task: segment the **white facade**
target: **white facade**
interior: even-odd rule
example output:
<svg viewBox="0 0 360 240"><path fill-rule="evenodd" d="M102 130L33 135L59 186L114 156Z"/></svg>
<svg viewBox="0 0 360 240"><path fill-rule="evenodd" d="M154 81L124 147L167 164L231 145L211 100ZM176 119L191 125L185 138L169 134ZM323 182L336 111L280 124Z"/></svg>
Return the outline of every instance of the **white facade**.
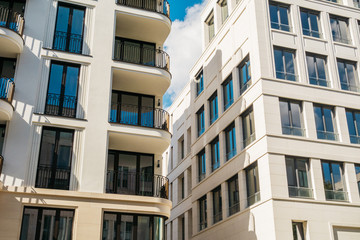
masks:
<svg viewBox="0 0 360 240"><path fill-rule="evenodd" d="M191 71L189 84L169 109L173 121L171 146L166 153L169 157L170 198L173 202L171 216L167 223L167 237L172 240L183 239L275 239L282 240L297 239L320 239L338 240L360 239L360 160L359 129L353 117L359 116L360 108L359 79L360 33L359 28L360 10L356 1L344 1L339 2L318 0L276 1L236 0L218 1L213 0L208 2L202 13L203 31L203 53ZM215 93L217 97L217 112L211 105ZM198 83L203 72L203 84ZM213 150L217 141L219 146L217 151ZM241 74L247 69L250 74ZM229 88L233 94L229 98ZM232 88L228 87L231 78Z"/></svg>
<svg viewBox="0 0 360 240"><path fill-rule="evenodd" d="M3 9L12 9L12 5L0 8L1 21L0 30L0 58L12 58L16 63L12 79L15 84L14 96L10 101L0 100L0 115L4 130L2 154L4 160L0 180L0 239L19 239L24 233L24 216L27 208L42 209L69 209L73 211L73 224L69 235L74 239L111 239L104 235L104 212L126 213L137 218L134 214L146 215L154 225L154 217L167 218L170 214L171 202L166 198L168 185L164 176L166 167L161 155L169 147L171 136L168 130L169 116L162 108L162 98L170 84L171 78L168 55L161 50L171 28L171 22L168 16L169 8L167 1L159 0L130 2L120 1L73 0L69 1L47 0L7 1L24 4L24 11L17 20L4 18ZM120 179L121 152L136 155L141 166L144 153L152 159L152 166L148 167L150 181L143 183L143 168L136 165L134 170L136 185L135 193L125 193L120 191L115 179ZM48 136L44 137L44 128L62 135L62 128L72 133L72 142L61 142L62 136L55 137L57 145L47 145L43 149L54 155L46 160L47 153L42 153L40 148ZM131 116L139 116L137 120L129 120L124 105L119 99L125 95L147 100L151 103L144 114L142 103L134 102L135 109ZM58 99L51 103L50 92L55 89L55 63L63 67L61 91ZM68 160L63 186L59 182L58 163L54 164L56 154L58 161ZM39 174L40 158L51 163L51 177ZM110 149L119 159L119 166L110 167ZM155 239L164 239L161 226L151 233ZM65 39L60 39L62 24L68 24ZM65 104L66 95L71 95L76 101ZM150 191L138 189L141 184L149 184ZM77 78L68 77L71 71L78 71ZM130 181L121 172L123 181ZM46 184L40 182L41 175L45 180ZM114 92L120 97L114 100ZM75 33L81 35L77 41ZM116 185L117 191L111 189ZM137 3L145 4L138 7ZM61 19L71 19L66 22Z"/></svg>

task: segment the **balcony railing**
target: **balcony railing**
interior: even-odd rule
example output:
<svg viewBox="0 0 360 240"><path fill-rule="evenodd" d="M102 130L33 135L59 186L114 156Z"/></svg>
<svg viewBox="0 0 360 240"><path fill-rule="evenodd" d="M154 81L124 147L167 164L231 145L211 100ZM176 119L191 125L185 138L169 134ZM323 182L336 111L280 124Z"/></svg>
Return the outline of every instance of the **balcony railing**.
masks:
<svg viewBox="0 0 360 240"><path fill-rule="evenodd" d="M276 78L281 79L292 81L298 82L298 76L296 74L287 72L276 71Z"/></svg>
<svg viewBox="0 0 360 240"><path fill-rule="evenodd" d="M71 169L67 168L54 168L50 166L38 166L37 170L37 174L35 187L41 188L56 189L69 190Z"/></svg>
<svg viewBox="0 0 360 240"><path fill-rule="evenodd" d="M205 221L200 221L199 226L199 231L203 230L203 229L207 228L207 220L203 220Z"/></svg>
<svg viewBox="0 0 360 240"><path fill-rule="evenodd" d="M53 45L53 49L55 50L66 51L68 52L81 54L82 52L83 39L83 35L79 34L67 33L69 32L56 31L54 35Z"/></svg>
<svg viewBox="0 0 360 240"><path fill-rule="evenodd" d="M348 201L348 196L347 192L343 191L329 190L325 190L325 195L327 200L344 201Z"/></svg>
<svg viewBox="0 0 360 240"><path fill-rule="evenodd" d="M330 140L334 141L338 141L338 134L333 132L325 131L323 131L317 130L317 138L320 139Z"/></svg>
<svg viewBox="0 0 360 240"><path fill-rule="evenodd" d="M148 47L141 47L140 45L132 44L120 41L115 41L114 60L143 65L160 68L169 71L170 65L170 58L168 54L160 49L156 49Z"/></svg>
<svg viewBox="0 0 360 240"><path fill-rule="evenodd" d="M255 141L256 137L255 138L255 133L252 133L249 137L243 140L243 148L245 148L249 145L254 141Z"/></svg>
<svg viewBox="0 0 360 240"><path fill-rule="evenodd" d="M230 150L230 151L226 153L226 160L230 160L232 158L237 154L237 150L236 147Z"/></svg>
<svg viewBox="0 0 360 240"><path fill-rule="evenodd" d="M121 0L117 0L118 5L122 5L130 7L142 9L155 12L161 13L167 16L168 17L170 17L170 5L167 0Z"/></svg>
<svg viewBox="0 0 360 240"><path fill-rule="evenodd" d="M327 87L330 87L330 81L325 80L327 79L319 78L309 77L310 84L315 85Z"/></svg>
<svg viewBox="0 0 360 240"><path fill-rule="evenodd" d="M8 8L7 8L0 6L0 27L4 27L14 31L20 35L21 36L22 36L25 23L25 21L22 15Z"/></svg>
<svg viewBox="0 0 360 240"><path fill-rule="evenodd" d="M71 117L75 117L76 115L77 97L75 96L48 93L46 103L45 110L45 114L58 116Z"/></svg>
<svg viewBox="0 0 360 240"><path fill-rule="evenodd" d="M121 194L132 195L147 196L168 199L169 185L169 181L166 177L154 174L133 172L108 170L107 172L106 189L106 193Z"/></svg>
<svg viewBox="0 0 360 240"><path fill-rule="evenodd" d="M354 144L360 144L360 136L352 135L350 135L350 142Z"/></svg>
<svg viewBox="0 0 360 240"><path fill-rule="evenodd" d="M291 126L282 126L282 133L287 135L304 136L305 136L305 129Z"/></svg>
<svg viewBox="0 0 360 240"><path fill-rule="evenodd" d="M4 159L2 155L0 155L0 174L1 176L3 165Z"/></svg>
<svg viewBox="0 0 360 240"><path fill-rule="evenodd" d="M0 80L0 99L2 99L10 103L11 104L13 98L15 86L13 78L1 77Z"/></svg>
<svg viewBox="0 0 360 240"><path fill-rule="evenodd" d="M168 131L169 127L170 116L168 112L164 110L159 108L147 107L140 107L136 105L130 105L117 103L113 103L110 114L110 123L118 123L122 124L139 126L160 129Z"/></svg>
<svg viewBox="0 0 360 240"><path fill-rule="evenodd" d="M341 89L343 90L356 92L360 92L360 88L359 86L346 83L343 83L342 81L341 85Z"/></svg>
<svg viewBox="0 0 360 240"><path fill-rule="evenodd" d="M254 204L259 201L260 201L260 192L257 192L251 196L250 195L247 199L247 205L250 206Z"/></svg>
<svg viewBox="0 0 360 240"><path fill-rule="evenodd" d="M253 81L249 80L246 82L247 83L243 85L240 90L240 94L242 94L251 86L252 82Z"/></svg>
<svg viewBox="0 0 360 240"><path fill-rule="evenodd" d="M290 198L291 197L308 198L313 198L313 189L309 188L299 187L289 186L288 189Z"/></svg>
<svg viewBox="0 0 360 240"><path fill-rule="evenodd" d="M230 205L228 209L228 213L229 215L227 216L230 216L240 211L240 203L238 202L236 203L231 206Z"/></svg>

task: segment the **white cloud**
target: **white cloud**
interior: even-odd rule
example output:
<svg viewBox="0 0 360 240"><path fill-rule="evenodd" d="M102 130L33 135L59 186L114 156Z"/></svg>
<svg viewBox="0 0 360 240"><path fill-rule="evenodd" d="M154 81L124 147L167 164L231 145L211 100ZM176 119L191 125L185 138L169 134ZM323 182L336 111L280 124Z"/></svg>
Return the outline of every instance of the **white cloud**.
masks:
<svg viewBox="0 0 360 240"><path fill-rule="evenodd" d="M164 97L164 107L168 107L183 88L189 80L189 72L192 67L200 56L202 51L202 40L200 14L204 7L205 1L201 4L196 4L186 9L186 15L183 21L175 20L172 24L172 29L170 34L164 45L166 51L170 56L170 70L172 74L172 80L171 85Z"/></svg>

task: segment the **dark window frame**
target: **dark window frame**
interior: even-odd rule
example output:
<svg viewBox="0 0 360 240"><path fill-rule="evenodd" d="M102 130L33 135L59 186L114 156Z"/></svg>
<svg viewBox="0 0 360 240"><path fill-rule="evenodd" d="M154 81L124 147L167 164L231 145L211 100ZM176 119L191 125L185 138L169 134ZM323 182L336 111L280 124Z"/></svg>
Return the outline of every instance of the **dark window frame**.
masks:
<svg viewBox="0 0 360 240"><path fill-rule="evenodd" d="M206 174L206 155L205 148L204 148L197 154L198 168L198 182L201 182L204 178L205 180Z"/></svg>
<svg viewBox="0 0 360 240"><path fill-rule="evenodd" d="M205 195L198 199L199 205L199 229L200 231L207 228L208 225L207 220L207 196ZM204 205L204 212L202 215L202 202ZM201 218L205 217L204 218L204 219Z"/></svg>
<svg viewBox="0 0 360 240"><path fill-rule="evenodd" d="M196 75L195 80L196 78L196 97L200 95L204 90L204 72L202 68L201 68Z"/></svg>
<svg viewBox="0 0 360 240"><path fill-rule="evenodd" d="M212 190L213 204L213 224L214 224L222 220L223 219L222 214L222 196L221 185L219 185L219 186ZM219 211L217 213L215 203L216 193L218 193L219 199L219 206L217 206Z"/></svg>
<svg viewBox="0 0 360 240"><path fill-rule="evenodd" d="M354 144L360 144L360 123L358 126L358 122L356 119L356 115L360 115L360 111L359 110L347 109L346 110L346 116L348 128L349 132L350 142ZM350 127L349 122L350 120L348 116L350 114L351 114L354 131L355 131L356 135L351 135L350 132Z"/></svg>
<svg viewBox="0 0 360 240"><path fill-rule="evenodd" d="M212 124L218 119L219 115L218 102L218 98L217 91L215 91L208 100L209 104L209 117L210 125Z"/></svg>
<svg viewBox="0 0 360 240"><path fill-rule="evenodd" d="M241 62L238 67L239 74L240 88L240 95L241 95L250 87L252 83L251 72L251 65L249 53ZM246 80L244 83L243 74L243 70L247 71L246 72ZM245 66L245 70L244 68Z"/></svg>
<svg viewBox="0 0 360 240"><path fill-rule="evenodd" d="M220 146L219 137L216 137L216 138L212 140L210 144L211 148L211 163L212 171L214 171L220 167ZM219 146L216 148L218 148L216 151L215 146Z"/></svg>
<svg viewBox="0 0 360 240"><path fill-rule="evenodd" d="M199 110L196 112L197 120L198 137L200 137L205 131L205 111L204 106L201 106Z"/></svg>
<svg viewBox="0 0 360 240"><path fill-rule="evenodd" d="M236 156L237 152L236 133L235 122L231 122L224 130L225 134L225 146L226 162L235 156ZM231 144L234 145L232 149L231 147ZM230 135L230 132L234 133Z"/></svg>
<svg viewBox="0 0 360 240"><path fill-rule="evenodd" d="M250 145L256 139L255 120L253 106L251 106L247 109L240 115L242 120L242 133L243 149ZM249 116L250 126L249 124L250 132L251 134L248 136L245 135L245 131L246 127L245 124L246 124L244 120L247 116Z"/></svg>
<svg viewBox="0 0 360 240"><path fill-rule="evenodd" d="M222 86L223 91L224 111L226 111L234 102L234 94L233 81L233 77L231 72L230 75L223 81ZM227 92L228 90L228 94Z"/></svg>
<svg viewBox="0 0 360 240"><path fill-rule="evenodd" d="M227 182L228 192L228 199L229 211L228 216L230 216L240 211L240 204L239 187L238 176L237 174L235 175L226 181ZM230 192L230 187L229 187L232 183L233 181L235 184L235 192ZM232 198L231 194L235 194ZM233 199L234 201L235 202L231 203Z"/></svg>
<svg viewBox="0 0 360 240"><path fill-rule="evenodd" d="M297 68L296 53L296 49L292 49L283 47L274 46L273 48L274 56L275 74L277 79L280 79L292 81L297 81ZM284 52L291 53L292 55L292 63L294 70L294 72L293 73L289 71L288 72L287 65L288 61L286 61ZM277 59L275 53L275 51L281 51L281 62L283 67L283 71L285 72L281 72L277 71L276 67L277 65Z"/></svg>

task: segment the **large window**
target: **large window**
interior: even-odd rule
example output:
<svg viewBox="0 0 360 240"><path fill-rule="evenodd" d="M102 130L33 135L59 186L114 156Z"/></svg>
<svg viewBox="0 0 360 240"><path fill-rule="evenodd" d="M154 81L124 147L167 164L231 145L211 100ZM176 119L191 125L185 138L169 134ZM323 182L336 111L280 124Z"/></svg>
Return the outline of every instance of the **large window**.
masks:
<svg viewBox="0 0 360 240"><path fill-rule="evenodd" d="M302 31L304 35L313 37L320 38L321 35L319 29L319 14L320 13L305 9L301 9L301 15Z"/></svg>
<svg viewBox="0 0 360 240"><path fill-rule="evenodd" d="M233 103L234 102L233 93L233 86L232 75L230 75L224 82L222 85L223 89L224 103L224 111L230 107Z"/></svg>
<svg viewBox="0 0 360 240"><path fill-rule="evenodd" d="M48 127L43 127L37 171L37 175L36 180L35 187L41 188L58 189L68 190L69 188L71 172L72 153L74 130Z"/></svg>
<svg viewBox="0 0 360 240"><path fill-rule="evenodd" d="M20 236L20 240L37 239L51 239L72 240L72 230L74 219L74 210L66 209L43 208L31 207L24 207L22 223L21 231Z"/></svg>
<svg viewBox="0 0 360 240"><path fill-rule="evenodd" d="M348 27L348 19L332 15L331 17L330 15L330 22L333 39L333 41L338 42L349 44L351 43Z"/></svg>
<svg viewBox="0 0 360 240"><path fill-rule="evenodd" d="M242 119L243 140L243 148L245 148L251 143L255 140L256 136L255 135L255 129L254 116L253 109L252 107L246 111L241 115Z"/></svg>
<svg viewBox="0 0 360 240"><path fill-rule="evenodd" d="M10 101L12 100L13 90L15 71L16 59L8 58L0 58L0 99L2 99Z"/></svg>
<svg viewBox="0 0 360 240"><path fill-rule="evenodd" d="M225 136L226 154L226 160L228 160L234 157L237 153L236 144L236 140L235 125L236 124L232 123L225 129Z"/></svg>
<svg viewBox="0 0 360 240"><path fill-rule="evenodd" d="M203 70L202 70L197 74L196 79L196 90L197 96L201 94L200 93L204 90L204 77Z"/></svg>
<svg viewBox="0 0 360 240"><path fill-rule="evenodd" d="M228 17L228 7L227 0L223 0L219 2L219 4L221 11L221 18L223 24L225 21Z"/></svg>
<svg viewBox="0 0 360 240"><path fill-rule="evenodd" d="M326 66L326 57L320 56L319 55L307 54L306 59L308 72L309 78L309 83L314 85L325 86L330 86L329 81L327 81Z"/></svg>
<svg viewBox="0 0 360 240"><path fill-rule="evenodd" d="M286 157L286 167L288 184L289 196L292 197L302 197L311 198L313 197L312 190L310 187L309 178L309 163L308 159L292 157Z"/></svg>
<svg viewBox="0 0 360 240"><path fill-rule="evenodd" d="M288 14L289 16L289 6L281 4L274 2L270 2L270 14L271 26L273 29L277 29L285 31L290 31L289 19Z"/></svg>
<svg viewBox="0 0 360 240"><path fill-rule="evenodd" d="M274 48L275 67L276 71L276 78L288 80L293 81L297 81L297 79L295 67L295 51L293 50L278 48Z"/></svg>
<svg viewBox="0 0 360 240"><path fill-rule="evenodd" d="M206 160L205 149L204 149L200 151L197 156L198 162L198 178L199 182L203 180L205 178L206 174Z"/></svg>
<svg viewBox="0 0 360 240"><path fill-rule="evenodd" d="M82 7L65 3L60 2L58 8L57 17L54 36L53 45L53 49L57 50L66 51L74 53L82 53L82 52L84 25L85 11L85 7Z"/></svg>
<svg viewBox="0 0 360 240"><path fill-rule="evenodd" d="M238 68L239 69L240 79L240 94L244 93L251 85L251 70L249 56L247 56L240 64Z"/></svg>
<svg viewBox="0 0 360 240"><path fill-rule="evenodd" d="M213 201L213 224L214 224L222 220L222 201L221 190L221 186L219 186L212 191Z"/></svg>
<svg viewBox="0 0 360 240"><path fill-rule="evenodd" d="M304 223L302 222L292 222L293 239L294 240L305 240L305 238Z"/></svg>
<svg viewBox="0 0 360 240"><path fill-rule="evenodd" d="M342 60L338 59L337 63L340 81L341 87L342 90L346 90L350 91L359 92L360 90L358 82L357 75L356 63L344 60Z"/></svg>
<svg viewBox="0 0 360 240"><path fill-rule="evenodd" d="M209 99L209 107L210 121L210 125L218 119L218 99L217 92L215 92Z"/></svg>
<svg viewBox="0 0 360 240"><path fill-rule="evenodd" d="M327 161L322 161L322 167L324 186L326 199L329 200L347 200L347 193L345 189L345 182L344 177L343 164L339 162Z"/></svg>
<svg viewBox="0 0 360 240"><path fill-rule="evenodd" d="M359 192L360 195L360 165L358 164L356 165L355 166L355 170L357 183Z"/></svg>
<svg viewBox="0 0 360 240"><path fill-rule="evenodd" d="M80 65L62 62L52 61L50 68L50 75L49 79L45 110L45 114L61 116L70 117L76 117L76 113L78 96L78 86L80 70Z"/></svg>
<svg viewBox="0 0 360 240"><path fill-rule="evenodd" d="M130 195L154 196L154 192L157 194L161 192L163 186L154 186L154 184L161 180L154 176L154 155L148 154L125 152L110 150L108 154L107 174L106 185L106 192L109 193L125 194Z"/></svg>
<svg viewBox="0 0 360 240"><path fill-rule="evenodd" d="M206 21L205 20L206 27L207 25L208 37L208 41L210 42L215 35L214 20L214 14L215 13L211 12L208 17Z"/></svg>
<svg viewBox="0 0 360 240"><path fill-rule="evenodd" d="M360 144L360 111L346 110L346 114L348 127L349 131L350 138L350 142L356 144Z"/></svg>
<svg viewBox="0 0 360 240"><path fill-rule="evenodd" d="M281 115L282 133L288 135L304 136L304 131L302 127L301 113L302 111L301 107L301 103L294 101L284 100L280 100L280 113Z"/></svg>
<svg viewBox="0 0 360 240"><path fill-rule="evenodd" d="M230 216L234 214L240 210L239 199L239 189L238 180L238 176L236 173L236 175L231 178L232 179L227 180L228 193L229 215Z"/></svg>
<svg viewBox="0 0 360 240"><path fill-rule="evenodd" d="M203 197L199 199L199 229L200 231L206 228L207 228L207 199L205 194Z"/></svg>
<svg viewBox="0 0 360 240"><path fill-rule="evenodd" d="M260 201L260 192L259 183L258 168L257 163L253 163L252 165L245 169L246 176L247 194L247 205L250 206L259 201Z"/></svg>
<svg viewBox="0 0 360 240"><path fill-rule="evenodd" d="M334 119L333 108L331 107L319 105L314 105L315 123L316 123L317 137L319 139L334 140L338 140L337 134L335 132L334 123Z"/></svg>
<svg viewBox="0 0 360 240"><path fill-rule="evenodd" d="M197 116L197 122L198 132L198 136L200 136L204 133L205 129L205 118L204 107L202 106L198 111L196 114Z"/></svg>
<svg viewBox="0 0 360 240"><path fill-rule="evenodd" d="M214 171L220 167L220 154L219 139L217 136L211 143L211 157L212 167L212 171Z"/></svg>
<svg viewBox="0 0 360 240"><path fill-rule="evenodd" d="M131 240L165 240L165 217L156 216L150 215L144 215L125 213L121 213L105 212L103 220L102 240L124 240L122 239Z"/></svg>
<svg viewBox="0 0 360 240"><path fill-rule="evenodd" d="M155 61L156 50L155 43L144 42L131 39L128 39L117 37L115 39L115 47L114 60L150 66L155 66L156 62Z"/></svg>

